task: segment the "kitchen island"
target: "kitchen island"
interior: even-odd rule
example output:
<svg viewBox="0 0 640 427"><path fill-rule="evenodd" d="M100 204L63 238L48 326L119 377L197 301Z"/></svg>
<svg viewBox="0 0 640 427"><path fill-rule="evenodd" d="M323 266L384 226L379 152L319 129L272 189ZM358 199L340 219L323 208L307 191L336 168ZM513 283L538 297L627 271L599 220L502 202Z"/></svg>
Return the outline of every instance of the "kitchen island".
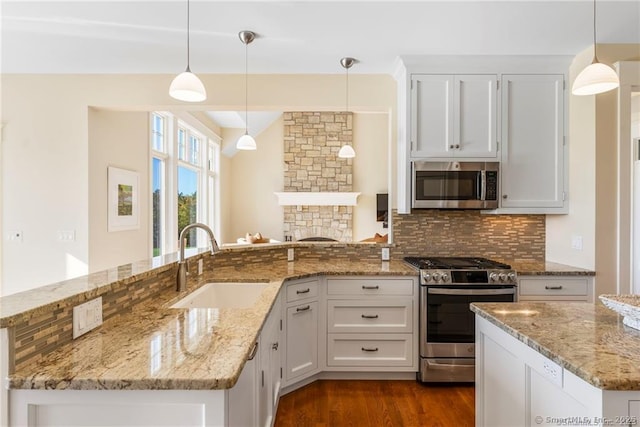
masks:
<svg viewBox="0 0 640 427"><path fill-rule="evenodd" d="M621 317L599 304L581 303L526 303L507 304L489 303L472 304L470 309L476 313L476 426L551 425L636 425L640 422L640 331L624 326Z"/></svg>

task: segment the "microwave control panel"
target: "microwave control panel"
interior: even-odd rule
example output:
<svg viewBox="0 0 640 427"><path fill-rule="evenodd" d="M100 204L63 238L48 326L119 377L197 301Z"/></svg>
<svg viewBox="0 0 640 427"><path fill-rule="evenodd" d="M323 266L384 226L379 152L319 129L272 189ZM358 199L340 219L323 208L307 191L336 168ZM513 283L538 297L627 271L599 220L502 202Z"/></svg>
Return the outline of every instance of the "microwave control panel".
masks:
<svg viewBox="0 0 640 427"><path fill-rule="evenodd" d="M497 171L486 171L486 200L497 200L498 175Z"/></svg>

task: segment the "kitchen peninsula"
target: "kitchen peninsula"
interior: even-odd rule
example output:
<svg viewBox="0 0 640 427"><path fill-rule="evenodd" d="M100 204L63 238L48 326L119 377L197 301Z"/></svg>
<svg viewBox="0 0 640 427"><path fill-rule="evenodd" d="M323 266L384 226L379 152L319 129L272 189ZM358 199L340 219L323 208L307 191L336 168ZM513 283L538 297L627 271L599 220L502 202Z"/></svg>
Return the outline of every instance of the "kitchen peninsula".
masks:
<svg viewBox="0 0 640 427"><path fill-rule="evenodd" d="M323 371L363 378L367 376L414 379L417 368L417 271L394 257L390 262L380 262L381 246L397 250L393 245L350 243L293 243L223 248L215 257L204 251L189 258L191 274L186 292L175 292L176 258L172 256L131 264L0 299L2 338L12 350L7 374L11 406L12 422L25 423L37 413L41 424L48 419L69 421L68 414L75 415L82 425L98 411L97 401L117 425L118 416L136 424L127 408L155 422L210 422L228 426L236 413L248 414L247 407L232 402L248 402L254 394L238 395L242 389L261 389L260 374L247 382L246 372L266 372L275 387L267 399L273 418L281 388L285 392L310 381ZM174 309L169 306L209 282L262 282L268 284L253 307L240 309ZM365 325L370 332L357 334L336 328L329 320L332 313L346 313L352 307L368 308L391 305L401 316L391 325ZM80 338L71 340L72 307L97 297L102 297L104 325ZM303 337L314 336L287 325L301 315L307 316L304 325L312 327L316 337L315 358L299 350L299 339L287 350L288 333L299 333ZM521 265L526 275L589 275L593 272L558 265L532 262ZM253 354L262 361L268 360L276 366L256 369L257 360L250 360ZM353 345L381 351L351 355ZM201 261L205 270L202 275L195 274ZM289 250L295 250L294 261L287 261ZM278 320L283 320L284 332L278 329ZM256 350L256 341L264 343Z"/></svg>
<svg viewBox="0 0 640 427"><path fill-rule="evenodd" d="M525 302L507 305L486 303L471 304L471 308L476 314L476 426L517 425L637 425L640 421L640 331L624 326L620 316L599 304L575 303L566 304Z"/></svg>

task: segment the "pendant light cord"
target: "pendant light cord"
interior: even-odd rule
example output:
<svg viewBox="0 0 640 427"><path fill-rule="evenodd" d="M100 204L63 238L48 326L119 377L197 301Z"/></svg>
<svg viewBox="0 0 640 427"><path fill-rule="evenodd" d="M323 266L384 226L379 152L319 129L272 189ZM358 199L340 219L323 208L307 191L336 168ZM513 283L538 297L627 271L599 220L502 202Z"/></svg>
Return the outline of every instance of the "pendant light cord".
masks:
<svg viewBox="0 0 640 427"><path fill-rule="evenodd" d="M248 134L248 43L245 43L245 134Z"/></svg>
<svg viewBox="0 0 640 427"><path fill-rule="evenodd" d="M349 110L349 69L350 68L346 67L346 111L348 114Z"/></svg>
<svg viewBox="0 0 640 427"><path fill-rule="evenodd" d="M594 0L593 5L593 30L594 50L594 58L593 63L598 62L596 51L596 0Z"/></svg>
<svg viewBox="0 0 640 427"><path fill-rule="evenodd" d="M191 1L187 0L187 66L186 70L187 72L191 72L190 67L190 2Z"/></svg>

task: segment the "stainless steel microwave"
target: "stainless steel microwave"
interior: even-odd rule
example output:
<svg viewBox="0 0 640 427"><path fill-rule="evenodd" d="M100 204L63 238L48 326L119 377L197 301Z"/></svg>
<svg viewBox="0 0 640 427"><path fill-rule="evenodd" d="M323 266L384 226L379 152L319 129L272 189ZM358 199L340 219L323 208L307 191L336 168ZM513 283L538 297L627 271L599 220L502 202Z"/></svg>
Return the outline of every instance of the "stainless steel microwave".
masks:
<svg viewBox="0 0 640 427"><path fill-rule="evenodd" d="M412 166L412 208L458 209L493 209L498 208L498 182L499 162L447 162L413 161Z"/></svg>

